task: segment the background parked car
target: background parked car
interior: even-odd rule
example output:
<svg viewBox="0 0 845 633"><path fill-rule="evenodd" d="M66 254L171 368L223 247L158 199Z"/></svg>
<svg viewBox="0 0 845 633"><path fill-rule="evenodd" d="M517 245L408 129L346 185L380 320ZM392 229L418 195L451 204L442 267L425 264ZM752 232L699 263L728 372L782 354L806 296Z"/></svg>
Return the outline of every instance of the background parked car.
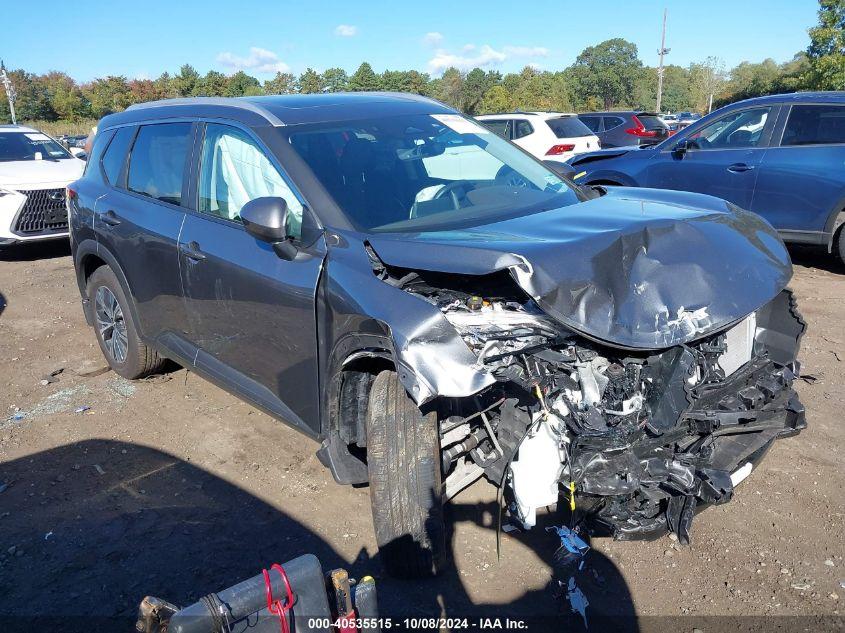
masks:
<svg viewBox="0 0 845 633"><path fill-rule="evenodd" d="M0 125L0 247L18 242L59 238L68 236L68 224L65 189L68 183L80 177L84 169L85 163L72 156L60 143L35 129L14 125Z"/></svg>
<svg viewBox="0 0 845 633"><path fill-rule="evenodd" d="M620 149L582 155L570 161L579 183L637 186L692 191L714 195L762 215L779 231L784 240L825 246L845 263L845 238L842 227L845 222L845 102L845 91L765 96L732 104L714 112L660 145L635 151Z"/></svg>
<svg viewBox="0 0 845 633"><path fill-rule="evenodd" d="M662 114L659 118L666 124L669 129L676 132L679 126L679 122L678 115L674 114Z"/></svg>
<svg viewBox="0 0 845 633"><path fill-rule="evenodd" d="M680 112L677 116L678 125L678 129L682 129L696 122L702 118L701 114L693 112Z"/></svg>
<svg viewBox="0 0 845 633"><path fill-rule="evenodd" d="M498 136L512 141L536 157L541 159L563 162L577 154L601 148L600 139L573 114L550 112L523 112L482 115L475 118Z"/></svg>
<svg viewBox="0 0 845 633"><path fill-rule="evenodd" d="M578 118L593 132L597 134L603 148L621 147L635 145L645 145L658 143L671 135L670 129L660 118L657 114L638 111L620 111L616 112L596 112L579 114Z"/></svg>

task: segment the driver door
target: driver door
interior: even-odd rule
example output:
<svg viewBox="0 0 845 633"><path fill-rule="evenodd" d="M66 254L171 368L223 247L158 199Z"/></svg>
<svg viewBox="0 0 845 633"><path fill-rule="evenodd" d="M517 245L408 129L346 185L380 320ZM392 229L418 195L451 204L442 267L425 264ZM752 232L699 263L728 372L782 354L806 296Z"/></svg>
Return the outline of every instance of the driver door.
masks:
<svg viewBox="0 0 845 633"><path fill-rule="evenodd" d="M221 123L207 123L200 144L194 209L187 212L178 244L183 287L192 339L198 350L195 363L197 370L228 389L313 436L319 431L317 341L315 310L316 288L326 249L322 237L310 245L301 245L294 260L282 260L268 244L247 234L238 214L245 203L257 197L274 196L285 198L290 212L289 235L300 236L304 204L262 145L245 130Z"/></svg>
<svg viewBox="0 0 845 633"><path fill-rule="evenodd" d="M733 203L744 209L751 208L758 173L776 117L776 107L766 106L733 111L703 127L680 135L678 141L662 151L658 159L652 161L646 172L644 186L648 187L688 191L715 196ZM687 150L683 153L676 150L679 144L687 142Z"/></svg>

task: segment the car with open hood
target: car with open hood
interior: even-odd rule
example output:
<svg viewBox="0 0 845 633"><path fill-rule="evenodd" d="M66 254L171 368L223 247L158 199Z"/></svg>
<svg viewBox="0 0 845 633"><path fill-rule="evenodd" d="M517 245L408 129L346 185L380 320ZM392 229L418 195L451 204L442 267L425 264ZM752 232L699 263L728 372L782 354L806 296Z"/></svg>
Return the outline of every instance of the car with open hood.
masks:
<svg viewBox="0 0 845 633"><path fill-rule="evenodd" d="M639 189L579 187L483 126L435 101L406 94L361 93L302 96L180 99L140 105L102 119L84 177L70 186L71 243L85 315L110 366L131 379L161 370L165 357L176 361L320 442L318 455L339 483L370 485L374 526L383 561L391 573L408 576L432 574L448 563L443 504L481 476L502 488L510 517L526 528L535 524L537 509L552 505L565 493L561 522L618 539L651 538L671 530L687 543L697 509L726 502L774 441L804 428L804 411L792 387L804 324L788 288L792 265L782 242L769 223L718 198L688 193Z"/></svg>

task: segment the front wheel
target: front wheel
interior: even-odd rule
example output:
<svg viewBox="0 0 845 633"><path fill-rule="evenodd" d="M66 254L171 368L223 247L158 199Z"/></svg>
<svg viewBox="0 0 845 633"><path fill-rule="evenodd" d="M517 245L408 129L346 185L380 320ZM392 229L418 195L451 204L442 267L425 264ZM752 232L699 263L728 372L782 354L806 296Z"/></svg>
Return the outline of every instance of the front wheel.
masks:
<svg viewBox="0 0 845 633"><path fill-rule="evenodd" d="M440 446L436 412L423 414L411 399L393 371L382 371L375 379L371 388L367 414L367 457L374 528L383 563L389 574L400 577L417 578L435 575L448 564L441 481Z"/></svg>
<svg viewBox="0 0 845 633"><path fill-rule="evenodd" d="M839 229L833 243L833 253L842 265L845 265L845 225L842 225Z"/></svg>

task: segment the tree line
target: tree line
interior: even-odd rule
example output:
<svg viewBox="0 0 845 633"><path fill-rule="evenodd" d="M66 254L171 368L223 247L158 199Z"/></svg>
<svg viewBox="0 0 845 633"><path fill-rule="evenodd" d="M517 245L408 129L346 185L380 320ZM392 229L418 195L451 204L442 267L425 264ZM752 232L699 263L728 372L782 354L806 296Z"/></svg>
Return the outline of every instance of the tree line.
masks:
<svg viewBox="0 0 845 633"><path fill-rule="evenodd" d="M516 74L476 68L466 72L451 67L436 77L414 70L386 70L379 74L365 61L351 75L341 68L330 68L320 73L310 67L298 76L282 72L263 82L241 70L229 76L214 70L202 75L187 63L174 74L165 72L156 79L131 79L114 74L79 84L65 72L53 71L39 75L20 69L7 71L17 94L15 106L19 121L80 121L123 110L131 104L166 98L200 96L222 96L231 97L269 94L304 94L345 91L399 91L431 96L470 115L513 110L584 111L630 108L648 110L655 109L658 69L642 63L634 43L615 37L583 50L572 65L559 71L539 70L528 66ZM687 66L669 65L664 67L662 110L672 112L689 110L707 113L708 108L759 95L806 90L845 90L845 0L820 0L819 24L809 30L810 46L782 65L769 58L759 63L743 62L728 71L716 56ZM0 99L0 122L10 122L9 109L5 99Z"/></svg>

